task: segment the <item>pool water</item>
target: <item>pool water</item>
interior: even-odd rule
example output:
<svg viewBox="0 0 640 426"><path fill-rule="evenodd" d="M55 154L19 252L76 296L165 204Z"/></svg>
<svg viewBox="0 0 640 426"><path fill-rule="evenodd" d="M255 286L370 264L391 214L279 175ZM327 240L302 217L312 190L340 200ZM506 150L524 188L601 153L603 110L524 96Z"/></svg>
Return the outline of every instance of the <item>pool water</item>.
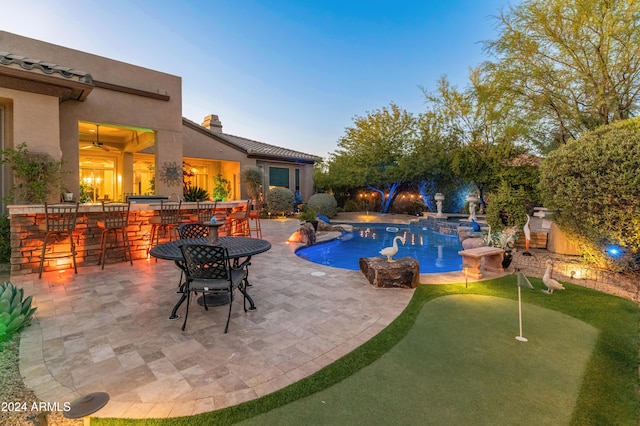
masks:
<svg viewBox="0 0 640 426"><path fill-rule="evenodd" d="M359 270L359 257L381 257L380 250L393 245L393 238L397 236L404 236L406 240L405 246L398 242L399 249L394 259L405 257L413 257L419 261L421 273L433 273L457 271L461 270L462 259L458 253L462 248L459 238L455 236L439 234L427 229L394 224L355 224L353 233L345 233L339 239L298 249L296 255L311 262L334 267L353 270Z"/></svg>

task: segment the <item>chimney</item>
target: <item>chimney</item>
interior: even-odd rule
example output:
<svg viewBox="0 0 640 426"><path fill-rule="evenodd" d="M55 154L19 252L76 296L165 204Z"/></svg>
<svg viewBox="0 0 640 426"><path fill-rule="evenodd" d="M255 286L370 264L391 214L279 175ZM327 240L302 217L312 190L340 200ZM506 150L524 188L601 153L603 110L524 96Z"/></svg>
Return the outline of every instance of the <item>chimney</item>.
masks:
<svg viewBox="0 0 640 426"><path fill-rule="evenodd" d="M207 116L204 119L203 123L201 125L206 128L215 133L222 133L222 125L217 115L211 114Z"/></svg>

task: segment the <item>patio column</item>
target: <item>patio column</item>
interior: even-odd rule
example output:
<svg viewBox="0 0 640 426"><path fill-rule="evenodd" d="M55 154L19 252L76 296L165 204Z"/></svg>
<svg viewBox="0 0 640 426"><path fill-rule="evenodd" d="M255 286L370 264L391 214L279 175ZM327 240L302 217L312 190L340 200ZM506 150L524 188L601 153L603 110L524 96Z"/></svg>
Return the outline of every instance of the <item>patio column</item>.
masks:
<svg viewBox="0 0 640 426"><path fill-rule="evenodd" d="M156 131L156 159L155 182L155 191L156 195L166 195L177 194L182 200L182 192L183 186L182 171L183 149L182 133L162 130Z"/></svg>

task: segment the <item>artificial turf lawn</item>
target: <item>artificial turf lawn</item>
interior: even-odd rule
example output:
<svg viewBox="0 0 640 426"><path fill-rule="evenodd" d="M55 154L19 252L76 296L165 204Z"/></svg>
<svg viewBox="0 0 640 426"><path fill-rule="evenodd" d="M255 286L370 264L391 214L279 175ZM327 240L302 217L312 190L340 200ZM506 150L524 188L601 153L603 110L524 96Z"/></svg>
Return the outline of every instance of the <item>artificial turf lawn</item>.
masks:
<svg viewBox="0 0 640 426"><path fill-rule="evenodd" d="M435 424L440 425L568 424L574 408L585 368L595 344L598 332L594 327L561 313L531 305L525 305L524 313L529 343L519 342L514 338L518 333L518 302L502 298L474 295L454 295L435 299L424 305L413 326L404 339L378 360L330 388L240 423L246 425L316 424L333 425L387 425L392 424L415 425Z"/></svg>
<svg viewBox="0 0 640 426"><path fill-rule="evenodd" d="M494 326L482 328L482 317L495 314L488 311L469 318L470 308L463 309L455 316L456 326L446 324L436 331L435 316L425 330L423 314L428 316L430 301L447 304L436 299L442 296L457 294L473 294L518 299L514 275L470 285L468 289L461 285L420 286L405 311L381 333L351 353L308 378L262 398L222 410L184 418L135 420L117 419L92 419L92 424L105 425L145 424L160 425L190 425L231 424L257 416L256 423L269 423L269 417L289 412L293 415L304 397L320 392L330 395L333 390L339 392L344 380L347 384L363 373L372 377L364 387L373 389L375 394L388 398L384 402L368 399L354 389L349 395L333 396L334 401L345 402L350 411L367 415L372 411L377 411L377 424L401 424L405 416L428 407L429 419L419 418L422 423L455 424L454 416L466 412L468 417L487 409L489 417L503 424L527 424L526 419L541 419L543 414L536 412L546 404L553 415L555 403L551 400L559 394L569 402L552 419L552 424L638 424L638 306L633 302L567 283L567 290L550 295L541 294L541 280L531 279L537 290L523 290L524 336L530 339L528 343L517 342L517 312L510 306ZM444 375L444 367L435 369L443 383L429 386L455 389L446 393L452 395L463 390L469 394L438 401L436 393L421 396L419 392L402 383L391 386L388 380L392 368L376 371L375 365L385 361L388 354L412 348L412 333L425 334L439 331L449 340L448 334L461 336L447 345L449 351L475 354L476 362L480 355L487 357L482 368L476 367L470 358L465 369L449 365L448 375ZM517 388L530 384L532 380L520 383L524 367L534 369L527 377L534 377L538 368L553 379L544 386L522 392L515 398L496 398L492 402L490 393L514 382ZM490 337L516 351L527 351L507 368L498 348L488 347L471 351L468 345L478 344L477 328L489 330L491 335L504 328L503 335ZM574 363L569 359L545 359L548 350L570 356L576 344L584 350L580 335L595 344L585 364L583 354ZM546 370L550 363L570 370L579 368L582 381L573 370L569 376L554 376ZM409 396L417 398L411 408L396 412L393 401L402 401ZM318 411L307 423L323 424L326 412L339 412L333 405L331 410ZM548 343L556 332L564 333L559 324L571 331L564 342ZM541 311L543 320L533 321L536 306L558 312ZM406 374L403 369L409 362L396 362L395 367L397 375ZM432 336L430 344L423 347L434 349L443 337ZM296 424L299 419L282 417L277 423ZM512 407L507 412L519 414L500 417L507 404ZM359 424L333 418L333 424ZM456 351L455 344L465 346L467 351ZM588 327L566 316L572 317L592 326ZM505 301L496 305L518 306ZM598 329L597 337L588 329ZM406 424L417 424L408 418ZM445 358L446 352L438 356Z"/></svg>

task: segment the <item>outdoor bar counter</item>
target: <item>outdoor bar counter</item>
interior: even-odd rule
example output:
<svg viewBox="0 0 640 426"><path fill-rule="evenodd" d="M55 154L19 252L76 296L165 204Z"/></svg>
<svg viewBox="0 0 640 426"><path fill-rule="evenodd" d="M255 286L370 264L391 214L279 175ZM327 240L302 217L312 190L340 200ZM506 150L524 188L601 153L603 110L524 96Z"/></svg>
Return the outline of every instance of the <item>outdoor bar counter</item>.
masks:
<svg viewBox="0 0 640 426"><path fill-rule="evenodd" d="M39 229L39 224L44 223L44 205L9 205L11 240L11 275L38 273L40 259L45 232ZM73 234L77 254L76 258L78 267L98 264L100 253L100 242L101 232L96 223L102 219L102 204L88 203L79 206L75 230ZM142 203L138 201L130 205L129 225L127 229L133 259L147 259L152 225L149 222L150 217L159 214L160 202ZM69 269L71 265L71 257L45 261L45 271ZM247 200L217 202L217 209L230 212L234 209L246 206ZM197 202L181 202L182 222L189 222L189 214L196 214ZM119 248L110 252L106 267L115 262L125 261L124 248ZM51 248L56 251L69 251L68 238L58 238L55 244L47 245L47 252ZM160 243L169 241L169 235L160 231ZM107 245L114 245L113 233L109 238ZM122 246L121 237L117 245Z"/></svg>

